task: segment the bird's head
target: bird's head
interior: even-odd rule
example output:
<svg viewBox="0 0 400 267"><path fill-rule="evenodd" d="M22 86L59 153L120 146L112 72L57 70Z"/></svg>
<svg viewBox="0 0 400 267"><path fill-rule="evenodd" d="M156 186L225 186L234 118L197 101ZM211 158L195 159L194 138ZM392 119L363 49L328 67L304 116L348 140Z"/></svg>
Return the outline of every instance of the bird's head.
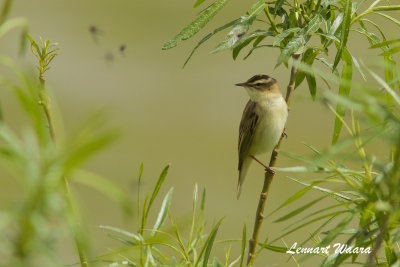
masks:
<svg viewBox="0 0 400 267"><path fill-rule="evenodd" d="M236 84L236 86L240 86L245 88L251 99L256 102L261 101L267 99L271 97L282 96L281 92L276 80L268 75L255 75L249 79L245 82Z"/></svg>

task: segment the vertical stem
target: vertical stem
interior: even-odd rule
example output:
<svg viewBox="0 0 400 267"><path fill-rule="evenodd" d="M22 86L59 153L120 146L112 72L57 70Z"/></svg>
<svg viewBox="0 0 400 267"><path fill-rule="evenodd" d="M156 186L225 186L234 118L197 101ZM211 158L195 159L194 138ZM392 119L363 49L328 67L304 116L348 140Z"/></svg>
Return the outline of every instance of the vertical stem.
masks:
<svg viewBox="0 0 400 267"><path fill-rule="evenodd" d="M253 232L252 238L249 241L249 249L247 262L247 266L252 266L254 262L257 245L259 238L261 228L264 217L264 210L266 203L270 186L274 177L274 173L266 171L264 175L264 182L259 201L256 213ZM292 56L293 60L291 71L290 80L288 85L285 100L289 106L289 102L291 94L294 89L297 72L296 62L300 55L296 54ZM275 166L281 143L284 137L283 133L278 143L272 152L270 160L269 167Z"/></svg>
<svg viewBox="0 0 400 267"><path fill-rule="evenodd" d="M51 139L55 144L56 140L56 134L53 116L50 103L49 98L46 92L45 85L45 79L43 74L40 70L39 76L40 84L39 99L39 103L42 107L45 114L49 129ZM80 233L77 222L71 222L74 224L73 227L74 240L78 251L81 267L85 267L89 266L83 240L80 237ZM73 216L77 218L77 213L75 209L70 191L69 184L67 179L64 175L62 178L64 187L64 191L67 203L68 208Z"/></svg>

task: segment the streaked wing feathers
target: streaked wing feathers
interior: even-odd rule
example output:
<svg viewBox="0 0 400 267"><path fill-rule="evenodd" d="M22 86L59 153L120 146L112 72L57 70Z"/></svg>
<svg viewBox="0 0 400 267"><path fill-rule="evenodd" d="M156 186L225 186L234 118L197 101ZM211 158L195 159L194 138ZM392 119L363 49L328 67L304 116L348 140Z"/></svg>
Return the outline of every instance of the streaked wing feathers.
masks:
<svg viewBox="0 0 400 267"><path fill-rule="evenodd" d="M240 171L242 167L243 162L248 155L249 149L253 140L256 128L259 118L255 111L256 103L250 100L249 100L246 105L245 109L244 109L239 129L239 134L238 151L239 157L238 170Z"/></svg>

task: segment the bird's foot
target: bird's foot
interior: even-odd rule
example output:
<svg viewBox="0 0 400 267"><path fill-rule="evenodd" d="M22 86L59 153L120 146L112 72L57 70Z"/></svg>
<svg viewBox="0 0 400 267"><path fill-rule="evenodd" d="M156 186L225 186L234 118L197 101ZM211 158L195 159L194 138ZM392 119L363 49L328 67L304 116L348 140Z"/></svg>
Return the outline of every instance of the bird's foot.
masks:
<svg viewBox="0 0 400 267"><path fill-rule="evenodd" d="M253 155L250 155L251 158L261 165L266 169L266 168L270 168L268 166L263 163Z"/></svg>
<svg viewBox="0 0 400 267"><path fill-rule="evenodd" d="M276 174L275 173L275 169L274 171L271 167L267 166L265 168L265 172L267 172L272 175Z"/></svg>
<svg viewBox="0 0 400 267"><path fill-rule="evenodd" d="M287 140L288 136L286 132L286 129L285 127L282 133L282 137L285 137Z"/></svg>

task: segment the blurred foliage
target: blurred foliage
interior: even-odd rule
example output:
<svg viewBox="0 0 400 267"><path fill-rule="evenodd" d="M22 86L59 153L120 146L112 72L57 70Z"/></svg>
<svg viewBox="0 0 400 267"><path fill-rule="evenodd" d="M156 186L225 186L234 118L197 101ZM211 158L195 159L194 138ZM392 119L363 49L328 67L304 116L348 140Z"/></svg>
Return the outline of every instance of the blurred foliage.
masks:
<svg viewBox="0 0 400 267"><path fill-rule="evenodd" d="M226 266L233 266L239 263L239 260L244 258L245 247L242 247L242 255L232 261L230 259L230 245L226 253L225 258L222 262L217 258L212 258L211 253L213 248L217 243L230 244L235 240L226 240L216 241L217 232L222 222L222 218L214 224L209 233L206 233L206 222L204 218L206 191L202 192L201 199L199 199L197 185L195 185L192 202L193 206L190 227L186 237L182 234L183 226L178 225L176 221L170 212L170 207L172 200L173 188L170 188L164 197L162 203L152 227L145 227L148 223L148 216L152 208L152 204L158 194L168 172L169 166L166 166L162 172L152 192L145 195L143 205L141 205L141 193L140 191L143 166L142 164L139 174L138 197L138 215L137 233L130 232L110 226L100 226L109 231L109 236L123 244L122 248L114 249L105 255L98 257L99 261L111 262L109 266L119 266L118 264L133 266ZM165 223L168 217L169 224ZM244 230L244 243L246 240Z"/></svg>
<svg viewBox="0 0 400 267"><path fill-rule="evenodd" d="M46 92L44 74L57 54L58 48L48 40L37 43L29 35L32 51L38 60L38 75L23 71L11 59L0 55L0 64L9 71L10 75L0 74L0 85L3 90L9 90L14 94L18 104L24 112L28 122L19 130L12 129L7 123L7 118L2 115L0 123L0 163L4 183L8 179L18 180L19 196L15 198L14 203L0 213L0 266L64 266L57 257L56 245L68 236L74 237L82 266L88 266L87 260L90 255L90 248L86 229L79 211L78 202L69 187L70 181L78 182L103 193L112 199L127 212L133 211L128 197L124 191L105 178L80 169L84 163L115 140L118 135L117 131L104 128L104 119L98 116L88 119L77 133L62 140L56 138L50 100ZM26 21L20 18L6 19L13 1L5 1L2 8L0 20L0 38L15 28L20 28L22 33L21 43L26 43Z"/></svg>

